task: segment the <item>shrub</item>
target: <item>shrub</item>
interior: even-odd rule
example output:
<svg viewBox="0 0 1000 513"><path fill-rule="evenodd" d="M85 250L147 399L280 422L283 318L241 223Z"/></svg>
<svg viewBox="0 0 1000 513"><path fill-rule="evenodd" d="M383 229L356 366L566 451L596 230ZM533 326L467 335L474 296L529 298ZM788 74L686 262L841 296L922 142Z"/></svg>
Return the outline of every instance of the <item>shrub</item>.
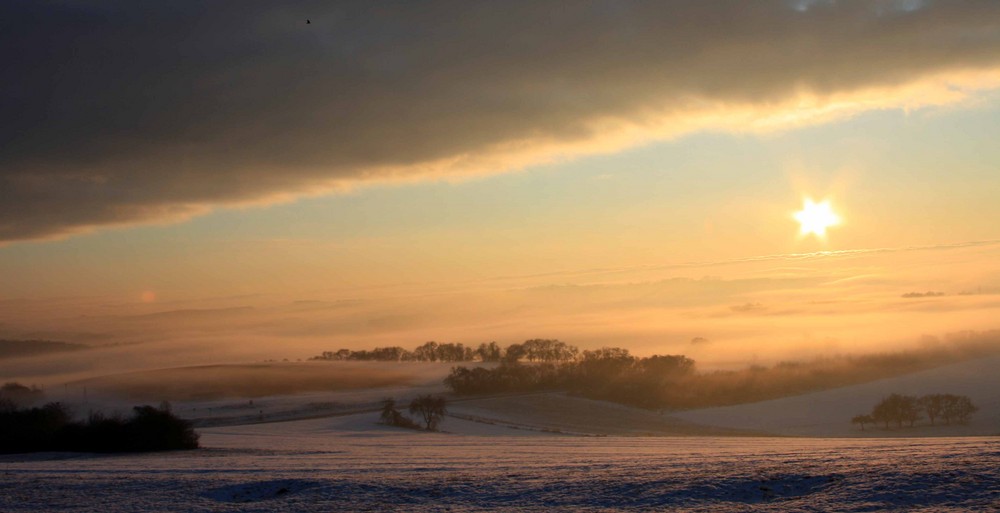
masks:
<svg viewBox="0 0 1000 513"><path fill-rule="evenodd" d="M383 405L380 416L380 423L386 425L411 429L420 429L420 426L412 420L401 413L396 407L396 403L395 399L389 398L383 399Z"/></svg>
<svg viewBox="0 0 1000 513"><path fill-rule="evenodd" d="M106 416L99 412L91 413L84 422L72 422L69 410L60 403L50 403L40 408L20 409L0 413L0 453L51 451L107 452L137 452L192 449L199 447L198 436L189 422L174 415L166 402L158 408L151 406L137 406L128 420L120 416Z"/></svg>

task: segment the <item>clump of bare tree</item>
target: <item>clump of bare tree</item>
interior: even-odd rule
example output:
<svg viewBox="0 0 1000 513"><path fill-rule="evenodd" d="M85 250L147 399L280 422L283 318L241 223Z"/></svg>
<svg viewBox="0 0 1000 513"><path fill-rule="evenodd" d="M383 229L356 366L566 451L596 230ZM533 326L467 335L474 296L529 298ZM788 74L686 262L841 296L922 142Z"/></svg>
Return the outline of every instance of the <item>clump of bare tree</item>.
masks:
<svg viewBox="0 0 1000 513"><path fill-rule="evenodd" d="M383 400L383 404L380 416L380 423L386 425L411 429L420 429L420 426L408 417L401 413L397 408L395 399L391 398L387 398Z"/></svg>
<svg viewBox="0 0 1000 513"><path fill-rule="evenodd" d="M943 420L947 426L953 423L965 424L969 423L973 414L978 410L969 397L951 394L930 394L919 397L894 393L880 400L873 408L871 413L854 416L851 422L860 426L863 431L866 424L881 424L888 430L893 423L898 428L902 428L904 423L910 427L915 426L917 421L927 418L931 425L935 425L938 419Z"/></svg>
<svg viewBox="0 0 1000 513"><path fill-rule="evenodd" d="M971 420L971 415L978 411L978 407L974 405L969 397L950 394L932 394L923 396L919 400L919 404L927 416L933 426L938 419L944 420L945 424L950 425L953 421L962 424L966 424Z"/></svg>
<svg viewBox="0 0 1000 513"><path fill-rule="evenodd" d="M851 420L852 424L860 425L862 431L865 431L865 424L875 424L875 420L873 416L867 414L863 414L854 416Z"/></svg>
<svg viewBox="0 0 1000 513"><path fill-rule="evenodd" d="M384 399L380 417L380 423L387 425L412 429L424 429L430 431L435 431L446 413L446 400L444 396L422 395L411 400L408 409L410 414L418 415L423 423L423 427L399 411L395 399L389 398Z"/></svg>
<svg viewBox="0 0 1000 513"><path fill-rule="evenodd" d="M564 390L593 399L609 400L642 407L659 407L669 400L667 393L679 389L680 383L694 374L695 362L682 355L658 355L642 358L632 356L627 349L614 347L578 352L573 348L557 341L530 340L522 344L516 344L507 348L506 358L499 366L490 369L481 367L454 367L444 383L457 394L468 395L551 390ZM527 364L517 363L521 358L527 360Z"/></svg>
<svg viewBox="0 0 1000 513"><path fill-rule="evenodd" d="M426 430L431 431L435 431L440 422L446 413L446 401L443 396L421 395L411 401L408 409L411 414L419 415L425 425Z"/></svg>

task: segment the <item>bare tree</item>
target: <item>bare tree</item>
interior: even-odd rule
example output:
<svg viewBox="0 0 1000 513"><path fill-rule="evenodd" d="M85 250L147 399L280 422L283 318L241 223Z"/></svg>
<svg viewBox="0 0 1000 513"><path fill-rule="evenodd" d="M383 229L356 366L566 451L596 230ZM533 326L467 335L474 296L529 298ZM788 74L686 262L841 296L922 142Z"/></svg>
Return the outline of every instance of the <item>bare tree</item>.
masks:
<svg viewBox="0 0 1000 513"><path fill-rule="evenodd" d="M396 401L392 398L384 398L380 418L380 423L387 425L396 425L396 421L400 415L400 413L396 408Z"/></svg>
<svg viewBox="0 0 1000 513"><path fill-rule="evenodd" d="M421 429L416 423L408 417L404 415L397 409L395 399L391 398L387 398L383 400L383 404L380 416L380 423L391 426L413 429Z"/></svg>
<svg viewBox="0 0 1000 513"><path fill-rule="evenodd" d="M967 424L970 420L972 414L980 409L972 403L970 398L966 396L959 396L951 394L945 394L943 397L943 404L942 415L948 425L953 421L955 421L961 424Z"/></svg>
<svg viewBox="0 0 1000 513"><path fill-rule="evenodd" d="M522 358L526 356L526 352L522 344L516 344L516 343L508 346L505 351L503 361L510 363L516 363Z"/></svg>
<svg viewBox="0 0 1000 513"><path fill-rule="evenodd" d="M486 362L497 362L501 360L503 355L502 349L500 347L495 341L488 343L482 343L476 351L477 354L481 361Z"/></svg>
<svg viewBox="0 0 1000 513"><path fill-rule="evenodd" d="M902 396L900 407L900 421L908 422L909 426L913 427L916 421L921 419L919 401L915 396Z"/></svg>
<svg viewBox="0 0 1000 513"><path fill-rule="evenodd" d="M934 425L937 418L942 415L944 407L944 394L929 394L922 396L919 400L919 405L926 415L932 425Z"/></svg>
<svg viewBox="0 0 1000 513"><path fill-rule="evenodd" d="M875 419L870 415L865 414L863 415L857 415L852 418L851 421L852 424L860 425L862 431L865 431L865 424L875 424Z"/></svg>
<svg viewBox="0 0 1000 513"><path fill-rule="evenodd" d="M432 431L436 430L438 425L446 413L446 400L443 396L421 395L411 401L409 408L410 413L421 417L425 425L427 430Z"/></svg>
<svg viewBox="0 0 1000 513"><path fill-rule="evenodd" d="M913 396L906 396L894 393L883 399L873 408L872 417L878 422L884 423L887 429L890 422L895 422L898 427L902 427L903 422L908 422L911 427L920 417L917 399Z"/></svg>

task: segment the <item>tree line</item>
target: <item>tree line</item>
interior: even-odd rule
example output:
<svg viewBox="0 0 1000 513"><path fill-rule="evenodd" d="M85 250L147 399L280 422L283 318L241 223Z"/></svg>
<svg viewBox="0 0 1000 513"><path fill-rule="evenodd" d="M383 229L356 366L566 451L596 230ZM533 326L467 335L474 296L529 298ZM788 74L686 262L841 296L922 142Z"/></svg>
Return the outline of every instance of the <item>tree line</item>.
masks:
<svg viewBox="0 0 1000 513"><path fill-rule="evenodd" d="M337 351L325 351L308 359L315 361L412 361L435 362L528 362L559 362L574 360L580 352L577 348L558 340L548 339L532 339L519 344L515 343L503 348L495 342L483 343L474 348L458 343L439 343L431 340L410 351L398 346L386 347L377 347L371 350L359 350L341 349Z"/></svg>
<svg viewBox="0 0 1000 513"><path fill-rule="evenodd" d="M919 421L925 418L934 426L939 419L947 425L954 423L966 424L970 421L973 414L978 411L978 407L974 405L969 397L951 394L930 394L919 397L894 393L877 402L870 414L862 414L854 416L851 420L852 424L859 425L863 431L866 425L873 425L882 424L887 430L893 423L898 428L902 428L904 423L912 428Z"/></svg>
<svg viewBox="0 0 1000 513"><path fill-rule="evenodd" d="M173 415L167 402L157 407L147 405L134 407L130 417L108 416L98 413L91 413L84 421L74 421L68 407L58 402L50 402L40 407L22 408L7 402L0 409L0 453L16 453L49 451L99 452L103 453L160 451L197 448L199 437L189 422Z"/></svg>
<svg viewBox="0 0 1000 513"><path fill-rule="evenodd" d="M513 361L505 361L495 368L473 367L454 367L444 383L456 394L467 395L552 390L564 390L590 398L608 400L644 407L660 407L656 391L672 388L694 373L695 361L683 355L655 355L643 358L632 356L626 348L605 348L583 351L575 359L559 362L544 361L534 365L526 365Z"/></svg>
<svg viewBox="0 0 1000 513"><path fill-rule="evenodd" d="M1000 352L1000 331L964 332L951 336L944 342L928 341L922 349L870 354L824 357L806 361L785 361L770 366L754 365L741 369L697 372L694 360L682 355L655 355L643 358L632 356L626 348L612 347L583 351L557 339L533 339L503 347L494 342L480 344L476 347L428 342L411 351L399 347L379 348L373 350L325 352L312 360L379 360L383 361L480 362L497 364L488 366L466 365L455 366L444 382L455 394L469 395L537 391L568 391L585 397L656 409L685 409L740 404L801 394L883 379Z"/></svg>
<svg viewBox="0 0 1000 513"><path fill-rule="evenodd" d="M769 367L755 365L744 369L697 372L695 361L683 355L655 355L643 358L633 356L625 348L608 347L597 350L578 352L576 358L567 361L532 363L521 360L504 360L494 368L456 366L444 382L456 394L469 395L537 391L565 391L589 398L605 400L652 409L687 409L748 403L840 387L913 372L952 362L978 353L961 348L949 351L943 349L822 358L809 361L781 362Z"/></svg>

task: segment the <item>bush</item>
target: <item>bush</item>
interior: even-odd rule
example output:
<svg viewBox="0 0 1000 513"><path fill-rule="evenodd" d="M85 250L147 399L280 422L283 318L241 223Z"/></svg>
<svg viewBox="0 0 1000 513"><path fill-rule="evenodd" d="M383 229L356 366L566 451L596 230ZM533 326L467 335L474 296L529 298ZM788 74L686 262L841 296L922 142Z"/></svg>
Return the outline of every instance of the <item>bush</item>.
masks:
<svg viewBox="0 0 1000 513"><path fill-rule="evenodd" d="M420 429L420 426L412 420L401 413L396 407L396 403L395 399L389 398L383 399L383 405L380 417L380 423L386 425L411 429Z"/></svg>
<svg viewBox="0 0 1000 513"><path fill-rule="evenodd" d="M67 408L59 402L47 404L41 408L20 409L14 408L0 413L0 453L34 452L48 450L61 450L53 445L61 435L61 431L70 423L70 414Z"/></svg>
<svg viewBox="0 0 1000 513"><path fill-rule="evenodd" d="M0 453L14 453L48 451L98 452L104 453L119 452L138 452L193 449L198 448L198 436L189 422L173 415L168 404L164 403L159 408L151 406L138 406L133 409L133 415L127 419L117 416L108 417L100 413L92 413L84 422L72 422L69 410L60 403L50 403L40 408L17 409L0 413Z"/></svg>

